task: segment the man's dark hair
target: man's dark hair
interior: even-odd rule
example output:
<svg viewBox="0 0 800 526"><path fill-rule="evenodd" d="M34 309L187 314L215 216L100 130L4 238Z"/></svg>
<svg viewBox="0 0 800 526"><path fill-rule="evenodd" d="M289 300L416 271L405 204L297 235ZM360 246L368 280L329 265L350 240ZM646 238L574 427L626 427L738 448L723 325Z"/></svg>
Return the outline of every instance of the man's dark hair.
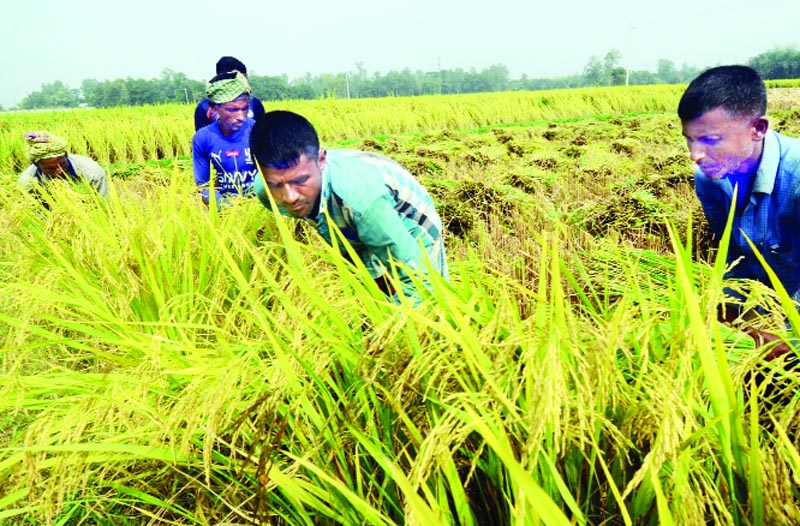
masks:
<svg viewBox="0 0 800 526"><path fill-rule="evenodd" d="M247 74L247 69L245 65L239 60L231 56L222 56L216 64L216 71L217 75L230 72L235 70L240 72L245 75Z"/></svg>
<svg viewBox="0 0 800 526"><path fill-rule="evenodd" d="M766 114L767 101L766 86L756 71L750 67L738 65L716 67L706 70L691 82L682 96L678 106L678 115L683 122L691 121L714 109L721 107L733 116L762 116Z"/></svg>
<svg viewBox="0 0 800 526"><path fill-rule="evenodd" d="M293 167L299 162L300 158L304 153L309 159L316 161L320 150L318 135L311 123L301 115L289 111L277 110L268 112L257 117L250 136L250 144L251 152L261 166L281 170Z"/></svg>

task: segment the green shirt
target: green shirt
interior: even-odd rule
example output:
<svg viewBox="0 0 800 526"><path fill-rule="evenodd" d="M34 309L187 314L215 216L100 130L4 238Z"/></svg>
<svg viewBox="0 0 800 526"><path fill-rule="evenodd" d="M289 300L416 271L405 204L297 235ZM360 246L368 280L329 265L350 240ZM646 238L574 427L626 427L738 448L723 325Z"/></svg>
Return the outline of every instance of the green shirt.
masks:
<svg viewBox="0 0 800 526"><path fill-rule="evenodd" d="M432 267L444 277L449 278L442 235L442 223L430 194L403 166L388 158L374 153L352 150L328 150L322 174L320 208L317 215L303 218L313 225L327 242L331 244L331 237L326 218L326 214L349 241L373 277L379 278L392 269L390 261L399 262L412 269L426 270L425 258L429 259ZM269 207L269 199L262 176L258 176L254 186L256 195L265 206ZM418 296L409 276L401 268L399 275L405 293L410 296ZM283 215L290 215L287 211L279 207Z"/></svg>

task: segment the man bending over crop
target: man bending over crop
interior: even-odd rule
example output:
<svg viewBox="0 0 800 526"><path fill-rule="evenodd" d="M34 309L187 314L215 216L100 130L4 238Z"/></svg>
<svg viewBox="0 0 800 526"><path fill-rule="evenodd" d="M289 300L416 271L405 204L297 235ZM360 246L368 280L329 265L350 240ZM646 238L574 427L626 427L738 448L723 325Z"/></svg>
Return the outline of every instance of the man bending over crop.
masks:
<svg viewBox="0 0 800 526"><path fill-rule="evenodd" d="M679 103L678 110L691 159L698 165L694 176L696 191L711 229L717 239L721 239L735 195L736 201L727 260L730 269L725 277L753 279L771 287L771 281L746 239L751 241L795 301L800 300L800 140L787 137L768 129L766 87L756 71L746 66L722 66L707 70L689 84ZM747 331L759 345L768 342L778 342L766 358L771 359L789 352L790 348L774 335L749 327ZM743 314L735 305L726 304L719 310L722 321L733 321Z"/></svg>
<svg viewBox="0 0 800 526"><path fill-rule="evenodd" d="M255 193L266 208L270 206L268 190L282 214L302 219L311 223L329 244L331 240L327 217L334 223L351 244L383 292L399 301L386 276L396 267L404 295L415 298L419 296L406 269L426 271L426 258L435 270L447 279L448 271L442 234L442 224L430 194L406 169L391 159L372 153L347 149L320 150L318 135L310 122L300 115L286 111L273 111L257 118L250 139L251 149L261 172L255 183Z"/></svg>
<svg viewBox="0 0 800 526"><path fill-rule="evenodd" d="M27 190L37 192L56 180L67 180L75 182L85 182L102 197L108 195L108 181L104 169L94 160L86 156L68 153L68 144L66 139L46 131L29 132L24 136L27 155L32 164L25 169L19 177L18 182Z"/></svg>

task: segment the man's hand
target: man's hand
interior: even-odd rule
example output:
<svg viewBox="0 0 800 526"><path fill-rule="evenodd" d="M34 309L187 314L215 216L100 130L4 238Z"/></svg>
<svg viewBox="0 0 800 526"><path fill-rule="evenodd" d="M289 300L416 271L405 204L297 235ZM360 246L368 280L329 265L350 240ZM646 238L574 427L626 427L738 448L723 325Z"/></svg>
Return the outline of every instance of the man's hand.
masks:
<svg viewBox="0 0 800 526"><path fill-rule="evenodd" d="M777 335L749 326L745 326L743 330L748 335L754 340L756 349L764 347L769 347L769 352L763 357L767 361L771 361L792 351L792 348L787 344ZM742 312L739 308L723 303L718 306L718 320L734 327L737 320L752 320L753 317L751 312Z"/></svg>
<svg viewBox="0 0 800 526"><path fill-rule="evenodd" d="M758 349L765 346L769 347L769 352L763 357L767 361L771 361L792 351L792 349L777 335L764 331L750 327L746 327L745 332L754 339L756 348Z"/></svg>

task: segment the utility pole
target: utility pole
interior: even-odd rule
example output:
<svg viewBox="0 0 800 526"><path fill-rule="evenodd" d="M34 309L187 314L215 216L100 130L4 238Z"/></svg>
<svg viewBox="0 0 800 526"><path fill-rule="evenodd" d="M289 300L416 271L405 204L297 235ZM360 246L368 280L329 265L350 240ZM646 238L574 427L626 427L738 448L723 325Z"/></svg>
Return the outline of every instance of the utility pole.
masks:
<svg viewBox="0 0 800 526"><path fill-rule="evenodd" d="M632 34L634 27L632 24L629 24L628 29L628 40L627 55L626 76L626 80L625 85L628 86L630 78L630 70L631 50Z"/></svg>

